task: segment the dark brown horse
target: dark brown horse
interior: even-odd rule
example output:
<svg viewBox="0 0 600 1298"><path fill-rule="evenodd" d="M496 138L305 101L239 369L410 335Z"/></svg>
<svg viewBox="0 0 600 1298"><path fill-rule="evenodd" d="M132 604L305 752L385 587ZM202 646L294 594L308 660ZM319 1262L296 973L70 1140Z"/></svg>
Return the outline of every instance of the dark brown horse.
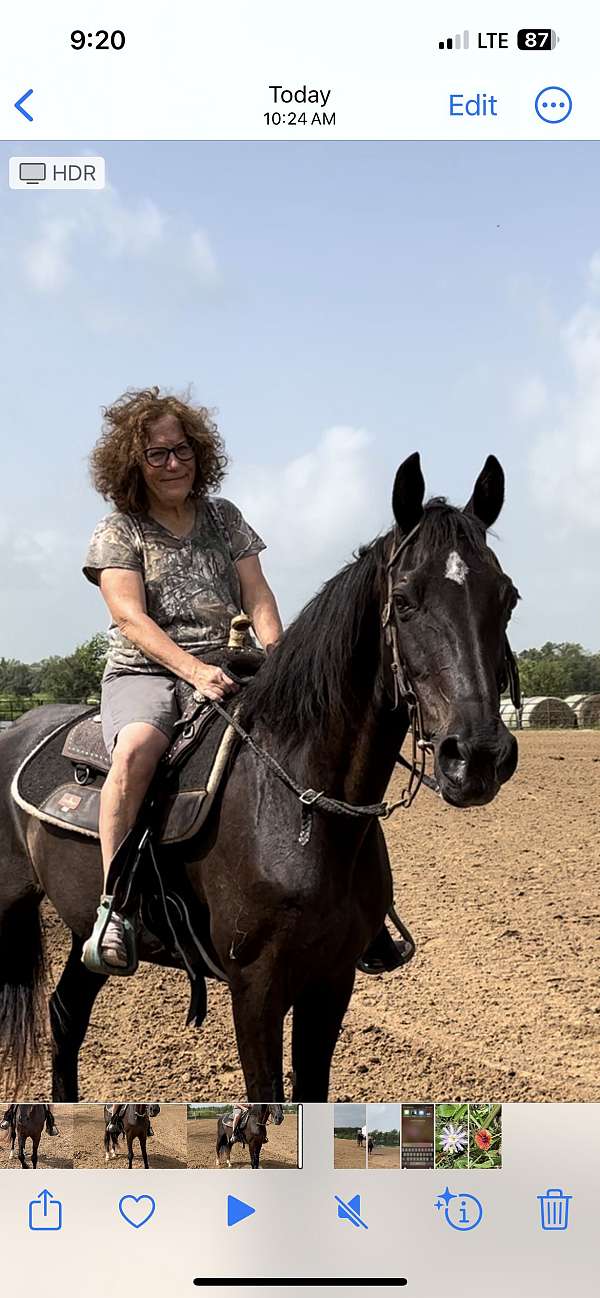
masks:
<svg viewBox="0 0 600 1298"><path fill-rule="evenodd" d="M517 745L498 715L500 695L508 679L506 626L518 595L487 544L486 529L495 523L503 502L504 476L498 461L490 455L464 510L437 498L424 505L424 483L417 454L399 468L393 488L394 526L327 583L294 621L243 696L241 720L256 743L278 760L308 798L318 796L311 813L247 744L242 746L207 829L188 845L180 867L185 876L192 928L210 934L210 950L229 987L246 1092L250 1099L283 1099L283 1023L293 1008L292 1061L295 1100L326 1101L333 1052L353 988L357 961L380 929L392 901L392 878L380 821L372 814L332 814L319 806L319 791L348 804L381 804L412 717L418 716L420 737L433 754L435 776L446 804L469 808L490 802L517 767ZM46 894L72 932L72 949L50 1003L54 1099L76 1101L78 1057L94 1002L106 979L88 972L81 962L82 944L92 928L102 882L99 846L33 819L15 805L9 790L16 769L36 743L81 709L57 706L37 709L0 736L0 1061L22 1077L41 1044L44 963L38 904ZM140 958L181 969L180 954L145 929L140 935Z"/></svg>
<svg viewBox="0 0 600 1298"><path fill-rule="evenodd" d="M24 1160L25 1152L25 1140L31 1137L33 1149L33 1167L37 1167L37 1151L44 1126L48 1135L55 1136L59 1134L58 1130L55 1124L53 1112L49 1105L25 1105L11 1104L6 1110L0 1123L0 1130L8 1130L10 1134L10 1159L14 1159L14 1148L19 1136L18 1154L22 1167L28 1167ZM34 1136L39 1124L39 1110L42 1110L42 1124L36 1141Z"/></svg>
<svg viewBox="0 0 600 1298"><path fill-rule="evenodd" d="M364 1144L364 1136L362 1130L358 1129L356 1139L357 1147L362 1149Z"/></svg>
<svg viewBox="0 0 600 1298"><path fill-rule="evenodd" d="M38 1150L43 1130L47 1123L47 1106L43 1104L19 1104L10 1107L5 1114L0 1126L7 1128L11 1131L11 1159L14 1155L14 1146L17 1141L17 1153L22 1169L29 1168L25 1154L25 1146L27 1139L31 1140L32 1150L31 1157L33 1169L37 1168L38 1158Z"/></svg>
<svg viewBox="0 0 600 1298"><path fill-rule="evenodd" d="M227 1167L231 1168L231 1152L234 1143L239 1142L244 1147L248 1147L252 1169L260 1168L260 1154L263 1144L267 1142L267 1124L270 1119L275 1125L280 1125L285 1117L281 1104L266 1104L264 1105L250 1105L247 1116L237 1126L235 1136L232 1140L232 1117L227 1118L219 1117L217 1124L216 1167L221 1166L221 1155L223 1150L227 1150Z"/></svg>
<svg viewBox="0 0 600 1298"><path fill-rule="evenodd" d="M104 1145L106 1162L111 1154L115 1157L119 1137L123 1136L127 1145L129 1170L133 1164L133 1142L137 1139L139 1144L144 1167L149 1168L147 1153L147 1141L150 1131L150 1119L160 1114L160 1106L156 1104L150 1105L129 1103L105 1106L105 1126Z"/></svg>

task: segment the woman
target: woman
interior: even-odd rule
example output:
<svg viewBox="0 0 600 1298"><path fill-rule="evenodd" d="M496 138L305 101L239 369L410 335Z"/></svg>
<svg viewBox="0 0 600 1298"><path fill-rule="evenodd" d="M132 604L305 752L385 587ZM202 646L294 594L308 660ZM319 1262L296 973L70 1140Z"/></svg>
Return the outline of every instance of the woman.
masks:
<svg viewBox="0 0 600 1298"><path fill-rule="evenodd" d="M207 410L153 389L127 392L105 411L104 429L91 455L92 484L115 508L94 530L84 567L85 576L100 587L111 617L108 657L102 685L101 714L104 740L113 761L101 794L99 827L105 887L94 931L83 950L83 962L95 972L128 974L135 968L135 934L115 910L106 894L108 873L116 851L132 827L160 759L168 747L178 715L175 686L180 678L208 698L223 701L238 688L223 669L204 661L202 654L226 645L232 616L244 609L261 646L268 652L283 632L277 605L258 560L265 544L230 501L210 495L222 482L227 461L218 431Z"/></svg>
<svg viewBox="0 0 600 1298"><path fill-rule="evenodd" d="M105 411L104 430L91 455L92 484L115 508L94 530L83 570L87 578L99 586L111 616L108 657L102 685L101 712L103 735L112 764L101 794L99 831L105 884L93 933L83 947L83 961L93 973L130 974L136 967L135 932L113 906L113 898L107 894L108 874L117 850L132 827L160 759L168 747L178 715L175 684L180 678L208 698L223 701L238 688L224 670L205 661L202 655L227 645L231 618L243 608L262 647L267 653L282 635L282 624L274 595L264 577L258 556L266 545L230 501L210 494L222 481L227 461L218 431L208 411L155 389L127 392ZM364 973L378 973L404 965L412 952L407 943L395 943L384 927L358 963Z"/></svg>

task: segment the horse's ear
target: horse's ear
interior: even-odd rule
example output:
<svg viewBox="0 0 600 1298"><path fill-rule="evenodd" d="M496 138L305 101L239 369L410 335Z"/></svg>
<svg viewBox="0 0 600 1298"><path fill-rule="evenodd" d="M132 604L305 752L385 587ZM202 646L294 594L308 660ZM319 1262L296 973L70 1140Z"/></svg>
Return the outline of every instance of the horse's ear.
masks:
<svg viewBox="0 0 600 1298"><path fill-rule="evenodd" d="M486 529L493 526L501 511L504 502L505 484L504 470L495 455L489 455L475 484L471 498L464 508L464 512L474 515L483 523Z"/></svg>
<svg viewBox="0 0 600 1298"><path fill-rule="evenodd" d="M420 464L419 452L415 452L404 461L397 470L393 489L392 500L393 511L397 526L403 535L408 535L419 522L423 513L423 503L425 491L425 484Z"/></svg>

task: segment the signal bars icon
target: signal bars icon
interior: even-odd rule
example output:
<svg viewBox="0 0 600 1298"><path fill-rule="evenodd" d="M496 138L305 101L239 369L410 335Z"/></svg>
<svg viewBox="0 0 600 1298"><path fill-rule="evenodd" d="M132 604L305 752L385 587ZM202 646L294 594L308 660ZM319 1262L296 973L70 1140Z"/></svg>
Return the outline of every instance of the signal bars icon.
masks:
<svg viewBox="0 0 600 1298"><path fill-rule="evenodd" d="M439 41L438 46L439 50L458 50L462 49L469 50L469 31L465 30L462 34L458 33L454 37L450 37Z"/></svg>

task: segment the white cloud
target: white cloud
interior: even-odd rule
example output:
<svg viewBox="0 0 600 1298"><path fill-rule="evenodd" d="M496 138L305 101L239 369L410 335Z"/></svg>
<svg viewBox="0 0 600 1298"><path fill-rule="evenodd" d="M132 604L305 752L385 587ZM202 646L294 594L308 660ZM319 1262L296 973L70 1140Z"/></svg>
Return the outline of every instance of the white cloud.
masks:
<svg viewBox="0 0 600 1298"><path fill-rule="evenodd" d="M39 233L25 249L23 259L26 279L32 287L42 293L51 293L59 291L64 287L70 276L70 255L72 239L77 229L77 221L59 218L42 222Z"/></svg>
<svg viewBox="0 0 600 1298"><path fill-rule="evenodd" d="M553 423L548 425L537 439L530 456L531 481L534 500L552 515L553 523L564 530L585 532L600 529L600 511L598 507L600 496L600 309L587 299L563 325L559 333L559 345L570 376L568 390L553 393L552 405L556 412ZM600 253L595 253L588 265L588 282L590 294L600 283Z"/></svg>
<svg viewBox="0 0 600 1298"><path fill-rule="evenodd" d="M189 241L190 259L191 266L200 281L206 284L214 284L218 282L219 276L216 258L207 233L201 229L195 229L192 233Z"/></svg>
<svg viewBox="0 0 600 1298"><path fill-rule="evenodd" d="M103 196L104 202L99 205L97 222L100 235L105 237L108 254L115 257L133 256L138 257L148 256L161 244L165 236L168 220L166 214L160 211L153 201L146 199L134 206L128 208L114 189L108 189Z"/></svg>
<svg viewBox="0 0 600 1298"><path fill-rule="evenodd" d="M60 294L78 275L80 284L89 273L90 256L96 267L104 259L110 262L151 262L153 275L188 277L190 268L196 279L208 286L219 281L217 260L207 231L187 225L184 220L176 219L149 198L127 203L113 187L98 193L68 197L68 209L63 201L64 216L42 215L32 233L16 233L11 237L18 250L21 245L21 259L27 284L36 291L45 294Z"/></svg>
<svg viewBox="0 0 600 1298"><path fill-rule="evenodd" d="M364 430L348 426L335 426L325 431L311 450L277 467L247 467L231 473L226 489L269 546L265 563L284 612L288 615L313 594L321 583L352 557L353 550L391 523L391 484L387 500L372 451L372 436Z"/></svg>

